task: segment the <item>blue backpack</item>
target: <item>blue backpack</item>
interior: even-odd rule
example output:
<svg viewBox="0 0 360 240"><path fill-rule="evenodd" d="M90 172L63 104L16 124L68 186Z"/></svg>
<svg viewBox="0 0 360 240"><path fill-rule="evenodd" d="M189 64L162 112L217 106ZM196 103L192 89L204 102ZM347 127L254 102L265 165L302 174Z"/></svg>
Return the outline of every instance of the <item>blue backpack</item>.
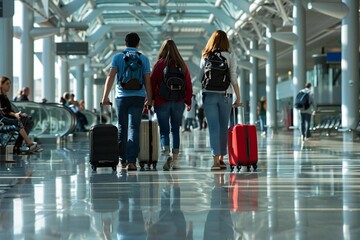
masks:
<svg viewBox="0 0 360 240"><path fill-rule="evenodd" d="M124 69L123 73L119 79L122 89L127 90L139 90L142 88L143 84L143 75L142 62L140 58L141 53L134 51L124 51L123 59L124 61Z"/></svg>

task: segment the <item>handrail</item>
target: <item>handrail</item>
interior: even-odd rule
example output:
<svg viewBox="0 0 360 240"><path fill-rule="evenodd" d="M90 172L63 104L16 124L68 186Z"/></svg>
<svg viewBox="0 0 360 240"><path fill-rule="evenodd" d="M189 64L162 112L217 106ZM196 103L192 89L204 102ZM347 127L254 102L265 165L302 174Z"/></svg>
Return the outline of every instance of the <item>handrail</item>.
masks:
<svg viewBox="0 0 360 240"><path fill-rule="evenodd" d="M81 111L85 116L88 122L89 123L85 126L86 130L88 130L92 127L99 123L99 116L95 113L89 110L84 110L82 111Z"/></svg>
<svg viewBox="0 0 360 240"><path fill-rule="evenodd" d="M62 137L74 132L77 124L77 119L74 113L68 108L60 104L54 103L38 103L30 101L24 101L20 102L12 102L18 110L29 114L34 122L34 127L29 135L37 137Z"/></svg>

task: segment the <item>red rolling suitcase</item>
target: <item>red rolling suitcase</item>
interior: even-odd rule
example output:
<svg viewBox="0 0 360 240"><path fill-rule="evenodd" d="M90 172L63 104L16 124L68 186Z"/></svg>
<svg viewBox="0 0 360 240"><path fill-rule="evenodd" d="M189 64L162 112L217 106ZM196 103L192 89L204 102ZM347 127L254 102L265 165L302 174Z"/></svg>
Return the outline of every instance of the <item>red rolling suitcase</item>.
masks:
<svg viewBox="0 0 360 240"><path fill-rule="evenodd" d="M250 171L252 165L254 170L257 170L258 154L257 137L256 130L256 126L248 124L236 124L228 129L228 157L231 170L232 172L236 166L239 172L242 166L247 166L247 170ZM242 120L244 123L244 109L242 109Z"/></svg>
<svg viewBox="0 0 360 240"><path fill-rule="evenodd" d="M90 157L89 161L94 172L99 167L111 167L115 172L119 161L118 133L117 127L111 124L97 124L91 128L89 132L90 136ZM100 111L102 112L104 106L100 105ZM111 110L111 122L112 120L112 108Z"/></svg>

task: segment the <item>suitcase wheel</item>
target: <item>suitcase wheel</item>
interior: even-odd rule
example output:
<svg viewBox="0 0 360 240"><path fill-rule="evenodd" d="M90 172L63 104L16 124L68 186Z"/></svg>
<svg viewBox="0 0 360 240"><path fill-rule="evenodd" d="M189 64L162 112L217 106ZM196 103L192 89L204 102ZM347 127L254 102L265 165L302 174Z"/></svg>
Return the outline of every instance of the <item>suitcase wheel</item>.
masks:
<svg viewBox="0 0 360 240"><path fill-rule="evenodd" d="M257 169L257 164L253 164L253 170L256 171Z"/></svg>
<svg viewBox="0 0 360 240"><path fill-rule="evenodd" d="M237 172L240 172L241 169L241 165L238 165L237 168Z"/></svg>
<svg viewBox="0 0 360 240"><path fill-rule="evenodd" d="M247 171L250 172L251 172L251 166L247 166Z"/></svg>
<svg viewBox="0 0 360 240"><path fill-rule="evenodd" d="M139 162L140 170L144 170L145 164L143 162Z"/></svg>
<svg viewBox="0 0 360 240"><path fill-rule="evenodd" d="M154 170L155 168L156 170L157 165L158 164L154 162L152 165Z"/></svg>
<svg viewBox="0 0 360 240"><path fill-rule="evenodd" d="M94 172L96 172L97 167L94 165L91 166L91 167Z"/></svg>

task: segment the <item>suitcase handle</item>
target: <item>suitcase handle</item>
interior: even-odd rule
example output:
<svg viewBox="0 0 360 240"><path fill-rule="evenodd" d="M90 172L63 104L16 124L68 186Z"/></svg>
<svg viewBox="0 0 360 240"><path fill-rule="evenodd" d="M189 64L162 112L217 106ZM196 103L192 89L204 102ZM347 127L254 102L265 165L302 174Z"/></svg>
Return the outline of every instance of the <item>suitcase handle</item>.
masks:
<svg viewBox="0 0 360 240"><path fill-rule="evenodd" d="M100 104L100 123L102 123L103 111L104 105L109 105L111 106L110 113L110 121L111 123L109 124L112 124L113 120L113 114L112 107L113 103L111 102L107 103L109 104L103 104L101 101Z"/></svg>
<svg viewBox="0 0 360 240"><path fill-rule="evenodd" d="M240 107L242 113L241 116L242 118L240 122L241 124L245 124L245 107L243 106L239 106L239 109ZM237 108L233 107L232 106L234 124L237 124L236 119L236 113L235 109Z"/></svg>

